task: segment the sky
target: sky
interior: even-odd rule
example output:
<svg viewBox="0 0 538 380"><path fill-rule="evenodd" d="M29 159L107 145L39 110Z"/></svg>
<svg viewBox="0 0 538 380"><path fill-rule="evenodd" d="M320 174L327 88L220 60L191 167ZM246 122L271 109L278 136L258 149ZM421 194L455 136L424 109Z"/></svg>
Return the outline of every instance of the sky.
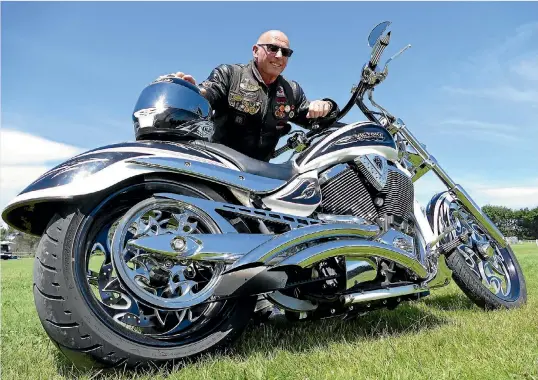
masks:
<svg viewBox="0 0 538 380"><path fill-rule="evenodd" d="M1 104L0 209L43 172L78 153L112 143L135 140L131 118L135 102L145 86L160 75L180 71L190 73L199 81L205 79L213 68L222 63L247 63L252 57L251 48L260 34L267 29L280 29L287 34L295 51L283 75L300 83L309 99L332 98L342 107L349 99L351 87L359 81L361 66L369 59L368 34L378 22L391 20L391 42L382 58L383 62L407 44L413 46L391 64L388 79L375 90L375 100L404 121L453 179L464 187L479 205L496 204L514 208L538 206L538 2L265 2L1 2ZM417 181L417 197L423 204L444 187L431 173ZM367 120L357 107L341 121L350 122Z"/></svg>

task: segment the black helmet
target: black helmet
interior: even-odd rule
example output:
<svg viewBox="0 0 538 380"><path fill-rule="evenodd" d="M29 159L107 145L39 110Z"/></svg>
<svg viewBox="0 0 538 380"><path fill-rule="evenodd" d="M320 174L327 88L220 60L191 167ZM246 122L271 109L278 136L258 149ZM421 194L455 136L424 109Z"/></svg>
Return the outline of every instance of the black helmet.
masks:
<svg viewBox="0 0 538 380"><path fill-rule="evenodd" d="M210 140L214 132L214 126L210 119L212 110L208 101L201 94L197 86L180 78L169 76L159 78L143 89L136 104L132 115L136 140L143 140L154 139L175 141L189 139Z"/></svg>

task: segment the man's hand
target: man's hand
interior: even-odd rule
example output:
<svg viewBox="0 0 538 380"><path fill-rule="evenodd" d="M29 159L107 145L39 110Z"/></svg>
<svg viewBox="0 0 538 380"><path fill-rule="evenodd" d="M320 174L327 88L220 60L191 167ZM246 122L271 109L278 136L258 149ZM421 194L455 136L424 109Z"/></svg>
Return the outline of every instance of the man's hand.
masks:
<svg viewBox="0 0 538 380"><path fill-rule="evenodd" d="M306 116L308 118L315 118L324 117L331 111L332 107L332 103L328 101L318 100L316 100L311 102L309 106L309 110Z"/></svg>
<svg viewBox="0 0 538 380"><path fill-rule="evenodd" d="M194 77L190 75L186 74L182 72L178 72L174 74L165 75L158 78L159 79L164 77L168 77L173 76L180 78L193 84L194 85L196 85L196 81ZM206 91L204 88L200 88L200 92L202 96L205 96L206 95Z"/></svg>

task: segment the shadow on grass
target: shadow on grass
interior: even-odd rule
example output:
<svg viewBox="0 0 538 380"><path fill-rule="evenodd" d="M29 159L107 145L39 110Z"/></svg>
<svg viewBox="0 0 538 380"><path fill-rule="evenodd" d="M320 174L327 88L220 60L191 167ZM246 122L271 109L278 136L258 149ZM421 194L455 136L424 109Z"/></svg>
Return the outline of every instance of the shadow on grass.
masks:
<svg viewBox="0 0 538 380"><path fill-rule="evenodd" d="M371 312L356 319L346 321L336 318L315 321L297 322L288 322L283 315L264 324L252 326L245 332L244 337L236 346L235 352L241 356L248 356L257 352L265 353L269 350L279 349L294 353L307 352L316 349L327 347L334 343L354 343L362 340L366 345L370 341L384 338L416 333L446 324L448 320L423 310L410 303L400 306L394 310L380 310Z"/></svg>
<svg viewBox="0 0 538 380"><path fill-rule="evenodd" d="M442 295L433 297L428 297L420 301L426 305L426 306L440 310L447 311L454 311L463 310L478 309L477 307L468 297L461 293L457 293L453 294Z"/></svg>
<svg viewBox="0 0 538 380"><path fill-rule="evenodd" d="M299 322L289 322L283 314L262 323L252 323L244 332L238 341L224 352L220 352L211 356L203 355L195 359L174 365L149 367L134 369L126 369L122 367L115 369L84 369L78 370L58 351L56 355L56 361L60 375L70 378L85 375L93 379L102 379L111 376L117 378L122 375L132 379L141 376L167 376L179 371L184 367L202 360L244 360L249 356L259 354L266 355L277 349L293 353L299 353L326 347L336 343L354 343L362 340L366 344L371 341L384 338L417 333L446 324L448 320L423 310L411 303L400 305L396 310L377 310L352 320L343 320L337 317L323 320Z"/></svg>

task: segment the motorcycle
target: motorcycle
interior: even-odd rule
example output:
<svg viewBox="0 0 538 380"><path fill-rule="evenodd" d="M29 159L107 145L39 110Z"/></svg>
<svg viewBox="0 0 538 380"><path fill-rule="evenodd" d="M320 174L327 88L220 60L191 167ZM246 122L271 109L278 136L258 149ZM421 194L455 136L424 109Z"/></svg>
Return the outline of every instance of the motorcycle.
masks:
<svg viewBox="0 0 538 380"><path fill-rule="evenodd" d="M314 123L308 132L294 131L276 155L293 150L290 160L280 164L257 161L224 146L209 142L211 109L197 87L179 78L161 77L143 90L132 114L138 141L105 146L80 154L45 173L10 202L1 215L6 222L18 230L41 237L34 262L34 302L44 330L59 349L76 364L129 367L185 359L226 347L239 337L253 316L277 306L290 320L311 320L333 317L350 319L380 308L395 309L400 303L425 297L434 289L448 285L452 279L477 306L487 310L517 308L526 303L527 294L524 276L512 250L501 233L462 187L454 182L400 118L396 118L373 100L374 89L388 77L388 64L409 47L402 49L379 69L379 60L390 42L389 21L373 27L367 41L372 53L350 98L332 124ZM431 170L448 189L435 195L423 210L414 195L414 183ZM348 124L339 122L356 104L369 120ZM366 95L373 107L365 105Z"/></svg>

